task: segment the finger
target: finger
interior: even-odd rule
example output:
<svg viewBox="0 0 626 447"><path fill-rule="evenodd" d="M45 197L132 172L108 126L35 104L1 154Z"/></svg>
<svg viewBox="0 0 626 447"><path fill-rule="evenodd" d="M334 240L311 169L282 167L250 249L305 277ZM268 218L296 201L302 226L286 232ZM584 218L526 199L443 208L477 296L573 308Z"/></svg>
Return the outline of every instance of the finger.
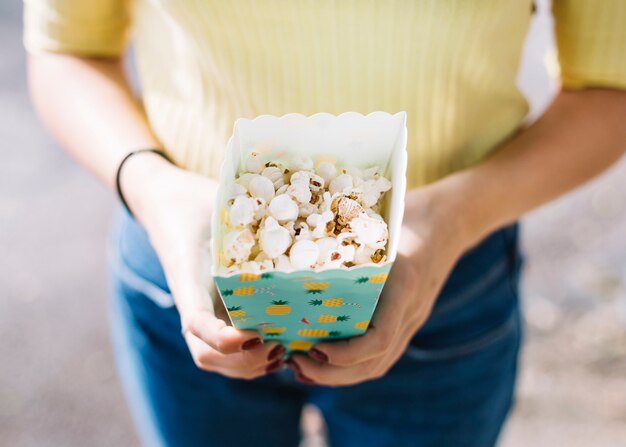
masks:
<svg viewBox="0 0 626 447"><path fill-rule="evenodd" d="M388 280L385 285L382 296L379 300L369 328L363 335L342 340L323 342L317 344L314 348L314 352L320 353L319 358L327 357L328 363L339 366L351 366L383 356L398 335L398 330L403 324L403 320L412 313L404 311L410 303L417 305L414 298L407 296L407 291L416 291L417 273L400 265L398 269L392 269Z"/></svg>
<svg viewBox="0 0 626 447"><path fill-rule="evenodd" d="M251 380L267 375L267 372L265 368L259 368L255 370L242 370L223 368L218 368L217 370L213 371L227 377L235 379L240 379Z"/></svg>
<svg viewBox="0 0 626 447"><path fill-rule="evenodd" d="M263 341L258 332L251 330L239 330L231 326L227 325L225 321L217 318L210 312L206 310L201 310L194 313L187 322L183 332L189 332L220 353L225 354L233 354L239 352L257 348L263 346Z"/></svg>
<svg viewBox="0 0 626 447"><path fill-rule="evenodd" d="M205 358L207 362L223 367L234 369L247 370L260 368L264 368L282 357L284 349L277 355L274 354L275 347L282 346L276 342L270 342L258 349L247 351L243 351L232 354L224 354L216 351L208 352Z"/></svg>
<svg viewBox="0 0 626 447"><path fill-rule="evenodd" d="M414 322L406 320L389 348L380 357L351 366L338 366L327 363L321 363L314 358L309 358L301 354L297 354L292 357L292 365L301 379L306 383L310 382L332 386L353 384L382 377L398 360L404 352L414 332Z"/></svg>
<svg viewBox="0 0 626 447"><path fill-rule="evenodd" d="M216 317L213 299L209 292L209 287L211 283L207 263L211 261L202 250L193 247L183 250L185 256L180 256L181 261L174 267L168 278L168 283L171 277L171 286L181 318L184 333L190 332L216 350L225 354L229 354L252 348L262 344L262 337L255 331L240 331L227 324L225 320Z"/></svg>
<svg viewBox="0 0 626 447"><path fill-rule="evenodd" d="M288 363L296 372L296 376L301 382L309 383L322 384L328 386L339 386L359 383L374 377L375 365L374 361L366 362L358 366L340 367L324 363L319 363L301 354L297 354L292 357Z"/></svg>
<svg viewBox="0 0 626 447"><path fill-rule="evenodd" d="M229 378L251 380L266 375L267 373L266 367L261 367L254 369L246 369L230 368L219 366L214 365L209 368L205 368L199 365L200 369L201 369L216 373Z"/></svg>
<svg viewBox="0 0 626 447"><path fill-rule="evenodd" d="M380 299L379 303L370 326L365 334L343 340L320 342L314 346L314 350L320 352L327 357L328 364L339 366L351 366L383 356L396 337L404 315L403 310L406 305L394 297L401 294L395 293Z"/></svg>
<svg viewBox="0 0 626 447"><path fill-rule="evenodd" d="M277 347L283 347L277 342L271 342L256 350L238 352L233 354L224 354L219 352L212 348L197 337L190 333L185 337L191 353L196 365L202 369L210 370L227 369L240 372L242 374L260 369L266 370L269 366L282 358L282 354L285 352L284 348L276 350ZM274 351L278 352L278 355L270 356Z"/></svg>
<svg viewBox="0 0 626 447"><path fill-rule="evenodd" d="M253 371L260 369L266 371L269 367L274 365L278 362L284 362L282 356L275 357L270 360L268 358L268 354L272 351L273 347L263 352L248 351L229 355L225 355L218 353L214 356L213 361L218 364L218 366L234 370L238 370L242 372Z"/></svg>

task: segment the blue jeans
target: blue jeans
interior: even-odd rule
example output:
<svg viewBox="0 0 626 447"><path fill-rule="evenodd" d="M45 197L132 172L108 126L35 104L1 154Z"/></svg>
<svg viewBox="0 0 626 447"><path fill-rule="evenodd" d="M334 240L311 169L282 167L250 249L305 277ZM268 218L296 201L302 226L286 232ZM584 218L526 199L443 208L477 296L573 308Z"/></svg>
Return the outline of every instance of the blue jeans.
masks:
<svg viewBox="0 0 626 447"><path fill-rule="evenodd" d="M147 446L298 446L300 413L305 402L319 406L327 423L329 443L333 446L469 446L484 447L494 445L512 404L521 336L518 284L522 261L518 248L516 224L496 231L460 259L448 279L427 322L413 338L405 353L383 378L352 386L335 388L299 384L288 369L251 381L232 379L197 369L181 335L179 318L160 264L143 228L120 207L110 236L109 265L111 284L111 336L120 377L142 442Z"/></svg>

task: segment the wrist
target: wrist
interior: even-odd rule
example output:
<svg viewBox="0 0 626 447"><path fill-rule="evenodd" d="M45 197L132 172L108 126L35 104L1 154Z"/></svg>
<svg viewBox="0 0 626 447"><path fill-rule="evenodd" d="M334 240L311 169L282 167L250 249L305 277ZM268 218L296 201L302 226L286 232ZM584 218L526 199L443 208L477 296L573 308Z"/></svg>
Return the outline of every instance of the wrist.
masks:
<svg viewBox="0 0 626 447"><path fill-rule="evenodd" d="M469 249L481 240L490 230L487 213L482 208L483 204L474 197L477 197L464 173L458 173L450 176L420 188L409 191L407 195L403 232L407 233L402 244L407 246L402 248L410 253L420 240L435 244L439 253L443 249L453 257L458 256Z"/></svg>
<svg viewBox="0 0 626 447"><path fill-rule="evenodd" d="M440 255L459 256L465 249L466 244L465 230L462 226L453 202L437 184L433 183L407 192L401 242L399 249L400 253L410 258L421 253L424 247L432 247L432 251Z"/></svg>
<svg viewBox="0 0 626 447"><path fill-rule="evenodd" d="M476 182L474 172L470 169L453 174L432 184L432 197L435 205L433 211L438 225L448 229L451 239L462 251L466 251L482 240L497 226L494 216L494 211L490 205L488 196Z"/></svg>
<svg viewBox="0 0 626 447"><path fill-rule="evenodd" d="M125 161L120 173L120 188L128 207L133 214L141 220L146 205L152 201L153 192L160 182L162 176L176 167L165 158L159 154L149 151L134 154Z"/></svg>

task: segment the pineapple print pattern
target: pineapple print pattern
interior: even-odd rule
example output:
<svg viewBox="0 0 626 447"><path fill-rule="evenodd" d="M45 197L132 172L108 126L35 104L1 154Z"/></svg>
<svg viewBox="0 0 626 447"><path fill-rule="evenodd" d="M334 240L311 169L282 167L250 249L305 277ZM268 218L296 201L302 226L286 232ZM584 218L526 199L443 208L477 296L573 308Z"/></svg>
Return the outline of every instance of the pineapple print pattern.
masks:
<svg viewBox="0 0 626 447"><path fill-rule="evenodd" d="M318 299L309 301L309 304L313 306L318 306L322 305L328 307L338 307L344 305L360 307L360 303L350 302L344 302L343 298L329 298L331 299L320 300Z"/></svg>
<svg viewBox="0 0 626 447"><path fill-rule="evenodd" d="M328 330L316 329L300 329L302 330L298 330L298 335L306 337L324 337L329 335L329 331Z"/></svg>
<svg viewBox="0 0 626 447"><path fill-rule="evenodd" d="M228 314L232 317L242 317L246 315L246 311L242 310L242 306L234 306L227 308L228 312Z"/></svg>
<svg viewBox="0 0 626 447"><path fill-rule="evenodd" d="M288 304L288 301L280 300L271 301L271 305L266 307L266 313L269 315L285 315L291 313L291 308Z"/></svg>
<svg viewBox="0 0 626 447"><path fill-rule="evenodd" d="M260 279L261 275L257 274L248 273L244 273L239 275L239 278L241 282L255 281L259 279Z"/></svg>
<svg viewBox="0 0 626 447"><path fill-rule="evenodd" d="M248 296L254 294L254 287L248 286L246 287L240 287L233 289L226 289L223 293L224 296L230 296L234 295L239 296Z"/></svg>
<svg viewBox="0 0 626 447"><path fill-rule="evenodd" d="M343 302L343 298L330 298L332 299L320 300L318 299L309 301L309 304L313 306L318 306L322 305L328 307L336 307L341 306Z"/></svg>
<svg viewBox="0 0 626 447"><path fill-rule="evenodd" d="M263 329L262 327L262 332L266 334L279 334L285 332L286 328L284 327L264 327Z"/></svg>
<svg viewBox="0 0 626 447"><path fill-rule="evenodd" d="M307 295L308 294L320 294L330 286L331 285L327 282L306 282L302 285L306 290Z"/></svg>
<svg viewBox="0 0 626 447"><path fill-rule="evenodd" d="M317 320L318 322L327 323L346 321L350 318L348 315L341 315L341 316L325 314L320 314L322 315L319 315Z"/></svg>
<svg viewBox="0 0 626 447"><path fill-rule="evenodd" d="M370 321L368 320L364 320L366 321L361 321L354 324L354 327L357 329L364 329L364 330L368 328Z"/></svg>
<svg viewBox="0 0 626 447"><path fill-rule="evenodd" d="M362 334L367 330L377 301L388 274L389 265L363 267L342 271L333 270L311 273L307 276L297 273L274 272L259 274L242 273L226 277L215 276L215 280L234 327L255 330L266 340L275 340L286 346L288 352L310 350L318 341L344 338Z"/></svg>
<svg viewBox="0 0 626 447"><path fill-rule="evenodd" d="M377 274L370 277L359 277L356 281L357 284L372 283L377 284L381 284L385 282L388 276L388 273L380 273L382 274Z"/></svg>
<svg viewBox="0 0 626 447"><path fill-rule="evenodd" d="M288 348L292 350L299 351L306 351L310 349L313 345L314 344L310 341L300 340L294 340L288 343Z"/></svg>

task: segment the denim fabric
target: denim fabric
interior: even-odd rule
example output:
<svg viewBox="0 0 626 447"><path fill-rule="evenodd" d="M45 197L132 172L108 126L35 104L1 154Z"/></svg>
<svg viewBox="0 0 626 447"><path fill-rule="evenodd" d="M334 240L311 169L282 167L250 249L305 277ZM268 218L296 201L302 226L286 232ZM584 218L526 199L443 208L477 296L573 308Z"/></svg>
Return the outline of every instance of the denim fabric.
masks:
<svg viewBox="0 0 626 447"><path fill-rule="evenodd" d="M194 364L181 334L179 318L160 264L142 227L120 207L110 237L109 260L111 287L111 336L119 373L142 443L147 446L298 446L300 410L305 403L313 403L321 409L327 422L329 443L333 446L453 446L484 447L494 445L512 404L521 334L518 286L522 260L518 247L518 225L514 224L493 233L459 260L450 275L426 324L416 334L402 357L383 378L348 387L306 386L295 381L291 371L285 370L252 381L238 380L199 370Z"/></svg>

